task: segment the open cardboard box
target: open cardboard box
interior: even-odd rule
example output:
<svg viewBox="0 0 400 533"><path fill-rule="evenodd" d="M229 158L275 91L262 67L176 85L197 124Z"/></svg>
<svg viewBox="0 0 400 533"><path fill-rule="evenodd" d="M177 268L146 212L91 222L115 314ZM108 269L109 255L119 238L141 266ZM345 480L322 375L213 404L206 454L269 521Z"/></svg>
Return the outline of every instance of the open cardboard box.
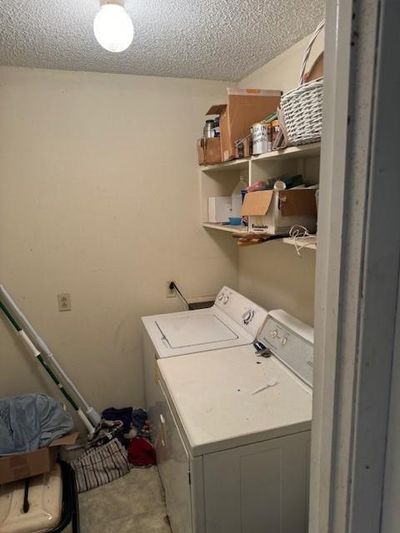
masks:
<svg viewBox="0 0 400 533"><path fill-rule="evenodd" d="M216 164L221 162L221 142L220 137L216 137L212 138L202 138L197 141L198 159L199 165L209 165Z"/></svg>
<svg viewBox="0 0 400 533"><path fill-rule="evenodd" d="M37 449L31 452L19 453L0 457L0 484L8 483L14 481L50 472L57 459L58 453L61 446L67 446L75 444L79 436L79 432L73 432L53 441L49 446Z"/></svg>
<svg viewBox="0 0 400 533"><path fill-rule="evenodd" d="M290 230L293 225L301 225L307 228L310 233L316 232L317 213L316 208L316 189L292 189L281 191L275 191L271 190L252 192L246 194L241 211L241 216L249 216L249 231L267 233L273 235L288 235Z"/></svg>
<svg viewBox="0 0 400 533"><path fill-rule="evenodd" d="M222 161L226 161L235 158L236 154L236 149L235 142L242 139L248 135L251 127L253 124L262 120L268 115L276 110L280 103L281 91L277 90L245 89L228 89L228 104L215 105L210 108L206 115L220 115L221 151Z"/></svg>

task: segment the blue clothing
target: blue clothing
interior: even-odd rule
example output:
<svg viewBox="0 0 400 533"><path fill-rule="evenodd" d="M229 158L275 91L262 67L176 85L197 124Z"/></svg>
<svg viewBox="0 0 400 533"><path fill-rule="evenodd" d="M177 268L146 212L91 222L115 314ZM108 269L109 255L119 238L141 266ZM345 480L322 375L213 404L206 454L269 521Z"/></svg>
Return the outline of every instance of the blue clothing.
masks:
<svg viewBox="0 0 400 533"><path fill-rule="evenodd" d="M73 427L72 417L63 408L61 403L43 394L29 394L7 398L0 399L0 455L4 455L32 451L46 446L56 439L71 431Z"/></svg>

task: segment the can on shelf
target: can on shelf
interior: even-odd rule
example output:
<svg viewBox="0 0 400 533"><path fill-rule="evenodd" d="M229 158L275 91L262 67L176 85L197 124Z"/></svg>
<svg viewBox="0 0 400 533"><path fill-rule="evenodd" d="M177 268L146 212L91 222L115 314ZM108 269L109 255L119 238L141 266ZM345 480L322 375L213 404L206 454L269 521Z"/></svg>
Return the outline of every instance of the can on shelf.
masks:
<svg viewBox="0 0 400 533"><path fill-rule="evenodd" d="M252 125L251 129L253 144L253 155L258 155L264 153L268 151L268 125L264 122L260 122Z"/></svg>

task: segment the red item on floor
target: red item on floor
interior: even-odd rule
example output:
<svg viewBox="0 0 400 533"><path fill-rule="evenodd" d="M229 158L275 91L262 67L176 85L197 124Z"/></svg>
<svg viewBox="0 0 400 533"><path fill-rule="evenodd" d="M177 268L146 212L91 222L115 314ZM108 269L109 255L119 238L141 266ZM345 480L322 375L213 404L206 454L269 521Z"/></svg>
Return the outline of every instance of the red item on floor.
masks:
<svg viewBox="0 0 400 533"><path fill-rule="evenodd" d="M155 450L151 443L146 439L142 437L136 437L131 440L129 445L128 452L128 458L129 462L135 466L150 466L156 464L156 457Z"/></svg>

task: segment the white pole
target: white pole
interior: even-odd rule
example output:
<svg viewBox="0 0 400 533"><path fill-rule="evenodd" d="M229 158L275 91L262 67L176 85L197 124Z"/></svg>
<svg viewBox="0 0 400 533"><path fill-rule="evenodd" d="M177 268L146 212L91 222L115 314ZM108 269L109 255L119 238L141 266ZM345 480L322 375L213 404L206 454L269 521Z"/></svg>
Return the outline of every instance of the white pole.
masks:
<svg viewBox="0 0 400 533"><path fill-rule="evenodd" d="M75 385L71 379L62 368L45 342L39 335L26 317L6 290L3 285L0 285L0 296L17 319L30 339L34 341L40 352L44 354L51 362L68 385L72 390L82 405L86 414L85 419L89 418L91 425L97 426L101 419L99 413L91 406L87 402ZM87 423L84 421L86 426L88 427Z"/></svg>

